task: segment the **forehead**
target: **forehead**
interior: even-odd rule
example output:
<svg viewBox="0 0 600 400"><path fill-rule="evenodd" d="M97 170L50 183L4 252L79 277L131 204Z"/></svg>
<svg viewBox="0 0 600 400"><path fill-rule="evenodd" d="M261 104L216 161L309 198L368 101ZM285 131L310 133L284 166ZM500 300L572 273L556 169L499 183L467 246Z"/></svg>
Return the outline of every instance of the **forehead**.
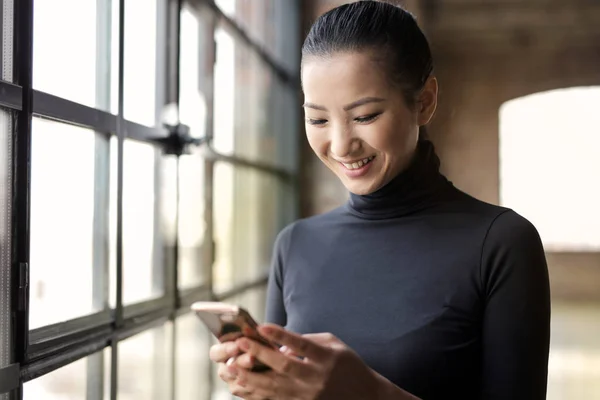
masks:
<svg viewBox="0 0 600 400"><path fill-rule="evenodd" d="M338 53L325 57L308 57L303 61L302 78L304 94L307 101L319 103L342 101L346 102L356 100L356 98L367 96L386 97L390 95L390 85L381 64L375 61L368 52L355 52L351 53Z"/></svg>

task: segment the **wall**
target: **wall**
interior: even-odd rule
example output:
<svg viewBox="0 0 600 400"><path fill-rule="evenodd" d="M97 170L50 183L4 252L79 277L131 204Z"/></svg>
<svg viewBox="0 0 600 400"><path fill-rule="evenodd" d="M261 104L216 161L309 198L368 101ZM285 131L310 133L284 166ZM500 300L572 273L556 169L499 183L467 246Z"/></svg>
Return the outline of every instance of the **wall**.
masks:
<svg viewBox="0 0 600 400"><path fill-rule="evenodd" d="M499 18L506 25L498 25L496 15L482 12L480 7L458 13L455 8L441 8L436 11L413 9L424 26L432 44L436 73L440 82L439 106L435 118L430 127L430 133L442 161L442 170L457 187L482 200L496 204L499 200L499 129L498 110L505 101L529 94L562 87L600 85L600 23L591 16L600 16L600 8L580 9L577 14L569 13L569 4L558 6L551 0L540 6L549 7L541 20L539 11L526 13L527 9L512 10L521 17L515 23L508 13ZM553 293L556 297L578 300L600 300L600 253L547 254ZM343 203L348 195L335 176L325 169L312 153L304 139L305 146L303 155L305 196L302 202L304 215L310 215L327 211ZM315 0L306 3L306 23L342 1L326 0ZM464 26L480 30L476 32L457 31ZM485 31L485 26L491 26L496 31Z"/></svg>

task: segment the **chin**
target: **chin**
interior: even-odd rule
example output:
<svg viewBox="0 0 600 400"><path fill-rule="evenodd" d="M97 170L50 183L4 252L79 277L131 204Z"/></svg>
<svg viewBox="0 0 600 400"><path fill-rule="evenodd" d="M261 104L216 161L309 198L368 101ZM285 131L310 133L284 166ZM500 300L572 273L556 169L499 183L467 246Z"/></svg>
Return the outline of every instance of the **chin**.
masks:
<svg viewBox="0 0 600 400"><path fill-rule="evenodd" d="M344 182L344 185L348 191L356 195L366 195L370 194L374 192L379 188L375 183L377 182L369 181L367 182Z"/></svg>

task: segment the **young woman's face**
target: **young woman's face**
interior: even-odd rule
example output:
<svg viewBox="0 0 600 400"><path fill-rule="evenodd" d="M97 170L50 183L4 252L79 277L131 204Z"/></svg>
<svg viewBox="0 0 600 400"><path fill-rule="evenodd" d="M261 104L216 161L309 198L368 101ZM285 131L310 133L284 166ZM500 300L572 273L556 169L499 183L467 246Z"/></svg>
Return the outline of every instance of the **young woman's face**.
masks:
<svg viewBox="0 0 600 400"><path fill-rule="evenodd" d="M327 167L335 173L350 192L361 195L372 193L383 186L408 166L417 146L419 126L427 123L433 114L437 95L437 83L434 78L430 79L414 107L408 107L402 92L392 85L379 64L374 62L369 53L351 53L339 53L327 58L310 57L304 60L302 72L306 132L310 146Z"/></svg>

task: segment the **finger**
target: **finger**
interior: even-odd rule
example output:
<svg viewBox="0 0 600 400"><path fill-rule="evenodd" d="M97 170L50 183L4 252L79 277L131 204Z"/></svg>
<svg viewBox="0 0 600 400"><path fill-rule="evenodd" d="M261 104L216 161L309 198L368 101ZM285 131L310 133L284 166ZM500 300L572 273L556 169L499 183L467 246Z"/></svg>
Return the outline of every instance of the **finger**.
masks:
<svg viewBox="0 0 600 400"><path fill-rule="evenodd" d="M289 357L283 354L277 349L267 347L255 341L244 338L238 340L238 344L240 348L277 372L283 374L287 374L299 377L309 377L311 374L311 368L298 359Z"/></svg>
<svg viewBox="0 0 600 400"><path fill-rule="evenodd" d="M293 351L286 346L283 346L278 350L283 354L287 356L294 357L298 356L293 352Z"/></svg>
<svg viewBox="0 0 600 400"><path fill-rule="evenodd" d="M330 347L333 345L340 343L339 339L330 333L316 333L314 334L306 334L302 335L302 337L320 345L326 347Z"/></svg>
<svg viewBox="0 0 600 400"><path fill-rule="evenodd" d="M234 396L247 400L252 400L256 398L257 397L253 396L251 392L247 390L243 387L235 383L233 383L229 385L229 390Z"/></svg>
<svg viewBox="0 0 600 400"><path fill-rule="evenodd" d="M237 357L235 361L235 365L238 367L246 369L250 369L256 364L256 360L255 357L248 353L243 353L243 354Z"/></svg>
<svg viewBox="0 0 600 400"><path fill-rule="evenodd" d="M247 391L253 396L262 399L268 399L281 398L283 394L280 380L271 373L257 373L245 370L240 372L235 382L235 384Z"/></svg>
<svg viewBox="0 0 600 400"><path fill-rule="evenodd" d="M225 382L227 383L231 383L236 380L237 376L238 378L238 373L236 368L231 366L228 366L224 364L219 364L218 372L218 376Z"/></svg>
<svg viewBox="0 0 600 400"><path fill-rule="evenodd" d="M220 343L211 346L209 354L210 359L215 362L220 363L224 363L229 359L239 354L240 350L235 341L230 341L232 342Z"/></svg>
<svg viewBox="0 0 600 400"><path fill-rule="evenodd" d="M260 333L268 339L279 344L286 346L299 356L317 360L322 360L327 359L329 353L327 348L310 340L304 338L300 335L288 331L281 327L270 324L259 327Z"/></svg>

